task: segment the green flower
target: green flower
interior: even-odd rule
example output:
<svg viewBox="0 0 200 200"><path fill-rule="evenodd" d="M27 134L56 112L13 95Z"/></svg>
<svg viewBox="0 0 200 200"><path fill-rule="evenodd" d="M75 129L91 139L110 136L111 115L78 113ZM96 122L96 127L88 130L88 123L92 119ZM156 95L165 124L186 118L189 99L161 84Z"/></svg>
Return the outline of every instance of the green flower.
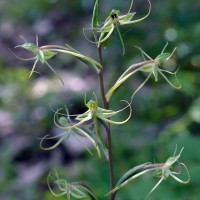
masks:
<svg viewBox="0 0 200 200"><path fill-rule="evenodd" d="M114 193L116 194L118 190L125 186L130 182L141 176L145 174L153 171L156 176L160 178L160 179L158 182L149 193L146 198L147 199L154 190L159 186L162 181L167 179L167 178L171 177L175 180L183 184L187 184L190 180L190 176L186 166L182 163L179 163L178 159L179 159L184 148L181 149L179 154L177 156L176 153L177 146L174 153L174 155L168 158L165 163L159 163L153 164L149 162L150 163L145 163L134 167L126 172L119 180L116 185L114 189L113 189L105 195L108 195L112 193ZM174 164L176 163L178 162L179 169L182 166L185 170L187 174L188 178L186 181L182 180L175 175L181 174L180 173L180 171L178 172L173 171Z"/></svg>
<svg viewBox="0 0 200 200"><path fill-rule="evenodd" d="M24 60L35 60L29 77L31 77L34 72L38 73L35 69L38 62L45 64L52 70L61 81L64 86L64 83L62 79L61 78L51 66L51 65L46 61L50 59L58 53L62 53L67 54L79 59L80 60L90 67L94 69L98 72L99 72L99 69L102 68L101 64L98 62L89 57L85 56L70 46L66 44L66 46L52 45L39 46L38 43L38 38L36 35L36 44L30 43L28 42L21 36L25 43L21 45L16 46L15 48L17 48L19 47L31 52L32 54L33 52L34 57L26 59L18 57L13 53L17 58Z"/></svg>
<svg viewBox="0 0 200 200"><path fill-rule="evenodd" d="M102 144L95 138L94 140L94 133L89 130L88 128L78 127L74 127L69 129L68 129L63 132L59 134L54 136L46 135L41 139L40 144L41 149L46 150L51 150L57 147L63 140L67 140L69 137L74 136L85 148L90 154L92 154L90 150L80 139L80 137L88 139L96 150L98 154L99 157L101 157L101 153L100 149L102 149ZM65 115L62 113L58 113L62 115L58 120L60 124L61 124L64 126L70 126L71 124L72 123L69 115ZM53 141L57 140L53 145L46 147L44 144L44 143L49 140L53 140ZM107 156L106 150L104 150L105 155ZM67 112L68 114L68 111Z"/></svg>
<svg viewBox="0 0 200 200"><path fill-rule="evenodd" d="M165 70L161 68L162 64L170 59L174 53L176 49L176 48L171 52L173 53L166 53L164 52L168 44L168 42L164 47L160 54L154 59L153 59L139 47L135 47L137 48L142 52L143 56L145 56L149 59L148 64L144 64L140 69L141 71L149 73L149 74L145 80L138 88L133 94L132 97L140 90L153 74L154 77L156 82L158 81L158 75L160 74L172 87L176 89L180 89L182 87L177 79L176 75L178 71L177 69L175 72L170 72L172 71ZM177 83L177 85L176 85L169 80L165 74L166 73L172 75L174 75L176 79Z"/></svg>
<svg viewBox="0 0 200 200"><path fill-rule="evenodd" d="M51 192L53 196L58 197L65 195L66 195L68 200L72 199L70 198L72 197L77 199L88 198L88 197L92 200L97 200L92 190L86 185L82 183L78 182L69 182L65 179L60 179L56 170L55 170L50 173L49 174L47 178L47 182L49 189ZM52 187L53 186L55 187Z"/></svg>
<svg viewBox="0 0 200 200"><path fill-rule="evenodd" d="M130 118L132 113L132 111L131 107L129 103L125 101L128 105L124 108L120 110L117 111L109 110L102 108L98 107L98 102L93 100L91 100L87 103L85 103L85 104L88 109L85 113L76 115L69 115L72 116L76 116L75 120L80 121L73 125L70 125L64 126L57 123L57 114L59 114L59 110L55 113L54 117L54 121L56 125L60 128L65 130L68 129L72 128L77 127L91 120L95 123L96 120L99 120L104 123L115 124L123 124L127 122ZM128 107L130 108L130 112L128 117L125 120L121 121L115 121L110 119L110 118L127 108Z"/></svg>
<svg viewBox="0 0 200 200"><path fill-rule="evenodd" d="M101 33L98 41L99 44L104 43L111 35L115 28L116 28L118 34L122 45L123 53L123 54L125 53L125 49L123 39L119 30L118 26L120 26L132 24L139 22L143 20L149 16L151 9L151 4L149 0L148 0L149 4L149 10L147 14L143 17L135 20L132 20L132 19L136 13L134 12L130 12L132 7L133 1L134 0L132 0L128 13L124 15L120 15L120 11L118 10L112 10L109 16L105 21L103 27L98 31Z"/></svg>
<svg viewBox="0 0 200 200"><path fill-rule="evenodd" d="M29 77L31 77L34 72L37 73L38 73L35 69L38 62L43 63L41 64L46 64L56 75L61 81L64 84L61 78L53 68L47 61L49 59L56 55L57 53L47 49L43 49L38 46L38 38L36 35L36 44L30 43L26 41L26 39L21 36L25 43L21 45L16 46L15 48L17 48L19 47L31 52L34 54L34 57L26 59L17 57L20 59L25 60L35 60L31 71Z"/></svg>
<svg viewBox="0 0 200 200"><path fill-rule="evenodd" d="M167 179L167 178L171 177L178 182L183 184L187 184L190 180L190 176L187 168L184 163L179 163L178 160L179 159L184 148L181 149L178 155L176 155L176 148L173 156L168 158L161 168L159 165L158 168L154 173L154 175L160 178L160 180L158 182L149 193L146 198L147 199L152 192L159 186L162 181ZM173 167L173 166L177 161L180 168L181 166L185 169L188 176L188 179L184 181L177 177L176 175L180 174L180 170L179 172L172 171ZM155 166L156 168L156 163Z"/></svg>

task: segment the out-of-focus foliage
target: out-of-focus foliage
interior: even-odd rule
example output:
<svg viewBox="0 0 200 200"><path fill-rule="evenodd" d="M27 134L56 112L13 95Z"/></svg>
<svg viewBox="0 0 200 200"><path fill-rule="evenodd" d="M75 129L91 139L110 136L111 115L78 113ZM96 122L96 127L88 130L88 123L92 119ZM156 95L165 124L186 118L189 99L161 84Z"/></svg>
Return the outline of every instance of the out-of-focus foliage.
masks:
<svg viewBox="0 0 200 200"><path fill-rule="evenodd" d="M82 63L67 56L58 56L50 62L63 78L65 85L61 85L54 75L41 66L37 66L42 75L36 74L28 80L28 73L32 67L32 63L19 60L11 53L10 49L22 58L30 56L24 52L13 48L22 43L20 35L35 43L36 34L38 35L40 44L63 44L67 43L78 49L86 55L97 58L95 46L87 41L82 34L82 29L91 27L93 0L76 0L70 1L48 0L15 0L0 0L0 7L0 158L0 200L15 200L19 199L32 200L51 200L55 199L47 188L46 178L51 168L56 168L60 175L75 180L83 180L93 187L94 193L101 197L108 192L109 185L106 165L104 161L87 154L73 138L51 152L39 150L39 139L48 133L54 135L60 132L53 124L53 111L66 104L72 113L84 113L83 97L86 92L90 96L97 86L95 73L87 68ZM184 186L172 181L163 182L149 199L156 199L195 200L200 198L200 157L199 153L200 139L200 94L199 90L200 82L200 13L200 2L196 0L187 1L156 0L152 2L152 12L146 20L132 26L120 28L126 49L126 55L122 56L120 42L115 32L103 53L105 68L105 75L108 80L107 88L112 85L123 71L130 65L143 59L140 53L134 46L139 46L152 57L156 57L168 40L170 53L177 46L177 51L170 62L164 67L173 70L177 65L180 69L177 76L182 86L181 90L175 90L170 87L161 79L155 84L153 78L146 85L134 98L132 120L120 127L112 127L116 181L126 171L135 165L149 161L165 161L172 153L176 145L185 147L181 159L188 167L191 177L191 183ZM157 179L145 176L118 193L118 198L125 200L142 200L155 184ZM137 88L146 76L142 72L127 82L126 89L120 88L119 93L113 96L110 106L113 110L117 109L121 99L128 99L132 96L129 91ZM104 21L112 9L120 10L126 14L130 2L119 0L99 0L100 10L99 9L100 23ZM138 18L144 15L149 7L146 1L134 1L133 10ZM85 34L90 34L88 28ZM66 198L61 196L61 200Z"/></svg>

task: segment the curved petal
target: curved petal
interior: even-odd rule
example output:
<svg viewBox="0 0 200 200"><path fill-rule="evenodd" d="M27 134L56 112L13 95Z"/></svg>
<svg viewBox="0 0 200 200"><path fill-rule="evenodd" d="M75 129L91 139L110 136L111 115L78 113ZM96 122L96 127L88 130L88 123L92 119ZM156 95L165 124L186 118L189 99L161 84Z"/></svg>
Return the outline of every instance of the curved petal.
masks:
<svg viewBox="0 0 200 200"><path fill-rule="evenodd" d="M58 74L53 68L52 66L51 68L51 66L45 59L44 62L50 69L58 78L62 83L64 86L64 83L62 79Z"/></svg>
<svg viewBox="0 0 200 200"><path fill-rule="evenodd" d="M151 4L149 0L148 1L149 5L149 9L147 14L143 17L139 19L134 20L132 21L119 23L122 25L131 24L139 22L143 20L148 17L151 11Z"/></svg>
<svg viewBox="0 0 200 200"><path fill-rule="evenodd" d="M164 179L164 178L163 176L151 190L146 197L145 200L148 199L148 198L151 194L160 184Z"/></svg>
<svg viewBox="0 0 200 200"><path fill-rule="evenodd" d="M50 191L55 197L59 197L64 195L67 194L67 191L66 191L59 193L55 193L53 189L50 184L50 179L54 180L52 176L51 175L50 173L47 178L47 184Z"/></svg>
<svg viewBox="0 0 200 200"><path fill-rule="evenodd" d="M66 133L62 133L58 135L54 136L47 135L42 138L40 142L40 148L44 150L51 150L55 148L67 137L69 137L70 133L69 131L68 133L64 132ZM43 147L43 144L44 140L50 140L58 138L61 137L56 143L49 147Z"/></svg>
<svg viewBox="0 0 200 200"><path fill-rule="evenodd" d="M104 36L102 40L100 35L100 37L98 42L101 43L105 42L110 36L111 35L113 31L115 26L114 25L113 23L110 30L108 33L107 33L105 37ZM103 34L105 34L104 31Z"/></svg>
<svg viewBox="0 0 200 200"><path fill-rule="evenodd" d="M186 181L184 181L175 176L173 172L169 173L171 174L169 175L177 181L183 184L187 184L190 180L190 175L188 170L184 163L180 163L179 165L181 165L185 168L188 178Z"/></svg>
<svg viewBox="0 0 200 200"><path fill-rule="evenodd" d="M99 157L101 157L101 153L99 148L97 144L93 138L85 131L77 127L75 128L74 129L75 132L78 131L78 134L83 135L83 136L88 138L96 150L98 154Z"/></svg>
<svg viewBox="0 0 200 200"><path fill-rule="evenodd" d="M123 121L119 121L119 122L111 120L101 116L102 115L98 115L97 117L106 122L112 124L116 124L117 125L126 123L130 118L132 114L132 109L129 103L130 112L128 117L126 117L128 118Z"/></svg>
<svg viewBox="0 0 200 200"><path fill-rule="evenodd" d="M179 85L177 86L175 85L170 81L169 80L164 74L163 72L159 70L158 72L162 75L165 80L174 88L176 89L180 89L181 88L181 84L179 83L177 78L176 77L175 75L175 77L177 81Z"/></svg>
<svg viewBox="0 0 200 200"><path fill-rule="evenodd" d="M35 70L36 65L39 59L37 56L31 71L29 76L30 78Z"/></svg>
<svg viewBox="0 0 200 200"><path fill-rule="evenodd" d="M151 76L152 74L152 72L150 73L149 74L142 84L137 88L131 97L132 100L133 98L138 91L144 86Z"/></svg>

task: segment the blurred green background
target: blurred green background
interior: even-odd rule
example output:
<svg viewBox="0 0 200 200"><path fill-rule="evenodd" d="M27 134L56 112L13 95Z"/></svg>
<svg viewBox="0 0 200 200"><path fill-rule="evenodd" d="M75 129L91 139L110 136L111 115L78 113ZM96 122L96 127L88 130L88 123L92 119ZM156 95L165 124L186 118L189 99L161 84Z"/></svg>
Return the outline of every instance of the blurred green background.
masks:
<svg viewBox="0 0 200 200"><path fill-rule="evenodd" d="M0 200L51 200L55 199L47 188L46 178L51 169L56 168L61 177L74 181L82 181L92 186L99 199L108 199L104 196L109 187L107 162L103 159L99 160L95 154L91 157L73 137L52 151L42 151L39 146L39 139L47 134L57 134L61 132L53 124L53 113L51 108L55 109L66 105L75 113L80 113L84 111L83 97L85 93L90 95L98 86L96 74L85 65L69 56L60 55L49 62L64 79L65 85L61 84L50 70L41 65L37 65L37 70L43 75L35 74L29 79L28 74L33 64L31 61L23 61L16 58L10 51L25 59L31 56L23 50L13 48L23 43L20 34L28 41L34 43L37 34L39 38L39 45L50 44L69 44L84 54L97 59L97 53L94 44L89 43L84 37L82 28L86 28L85 34L90 35L91 18L94 0L75 0L71 1L51 0L0 0L0 7ZM168 40L169 44L166 51L171 52L177 46L176 53L166 67L171 70L179 66L178 78L182 86L180 90L173 89L162 79L155 83L153 77L135 97L133 104L133 115L130 121L125 125L112 127L114 161L116 180L131 167L144 162L164 162L173 152L177 143L178 149L185 147L180 160L185 163L191 175L191 182L186 185L181 185L170 178L162 183L149 199L156 200L200 200L200 89L200 1L196 0L162 0L152 0L152 11L149 17L140 23L125 27L120 27L126 47L126 55L122 56L121 46L117 33L113 34L106 49L103 50L105 69L106 88L110 87L123 71L132 64L144 60L135 46L139 46L153 58L159 54ZM145 176L118 192L117 200L142 200L159 179ZM126 89L120 88L119 93L115 94L111 102L111 109L119 109L121 99L129 100L132 92L145 78L144 73L139 73L124 84ZM122 14L127 12L131 1L115 0L99 0L100 8L100 16L99 23L103 22L112 9L120 9ZM137 12L135 17L139 18L147 12L148 6L147 1L143 0L134 1L133 10ZM66 199L66 195L57 199Z"/></svg>

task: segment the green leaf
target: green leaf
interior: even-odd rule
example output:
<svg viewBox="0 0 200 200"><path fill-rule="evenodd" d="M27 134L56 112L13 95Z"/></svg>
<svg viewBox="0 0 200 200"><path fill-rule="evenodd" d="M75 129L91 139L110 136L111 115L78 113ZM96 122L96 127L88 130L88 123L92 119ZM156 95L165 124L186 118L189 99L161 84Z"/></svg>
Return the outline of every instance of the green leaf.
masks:
<svg viewBox="0 0 200 200"><path fill-rule="evenodd" d="M98 0L96 0L93 11L92 22L92 27L93 31L97 32L96 31L96 30L98 22Z"/></svg>
<svg viewBox="0 0 200 200"><path fill-rule="evenodd" d="M129 178L133 176L137 173L143 171L145 166L151 163L149 162L142 164L134 167L127 171L119 180L116 185L117 186L118 186L129 179Z"/></svg>
<svg viewBox="0 0 200 200"><path fill-rule="evenodd" d="M155 170L153 169L145 169L145 166L151 164L149 163L150 162L139 165L135 167L134 167L125 173L119 180L116 185L114 189L107 193L106 196L112 193L115 193L115 195L117 191L126 185L131 181L140 176L150 171Z"/></svg>
<svg viewBox="0 0 200 200"><path fill-rule="evenodd" d="M79 52L68 45L67 44L65 45L69 48L68 50L64 49L52 49L52 51L55 51L68 54L74 56L83 62L87 65L93 68L98 71L99 68L102 68L102 65L100 63L93 59L83 55L84 54L79 53Z"/></svg>
<svg viewBox="0 0 200 200"><path fill-rule="evenodd" d="M116 92L117 89L131 76L136 72L134 71L126 75L116 82L109 90L106 94L106 99L109 101L114 92Z"/></svg>

